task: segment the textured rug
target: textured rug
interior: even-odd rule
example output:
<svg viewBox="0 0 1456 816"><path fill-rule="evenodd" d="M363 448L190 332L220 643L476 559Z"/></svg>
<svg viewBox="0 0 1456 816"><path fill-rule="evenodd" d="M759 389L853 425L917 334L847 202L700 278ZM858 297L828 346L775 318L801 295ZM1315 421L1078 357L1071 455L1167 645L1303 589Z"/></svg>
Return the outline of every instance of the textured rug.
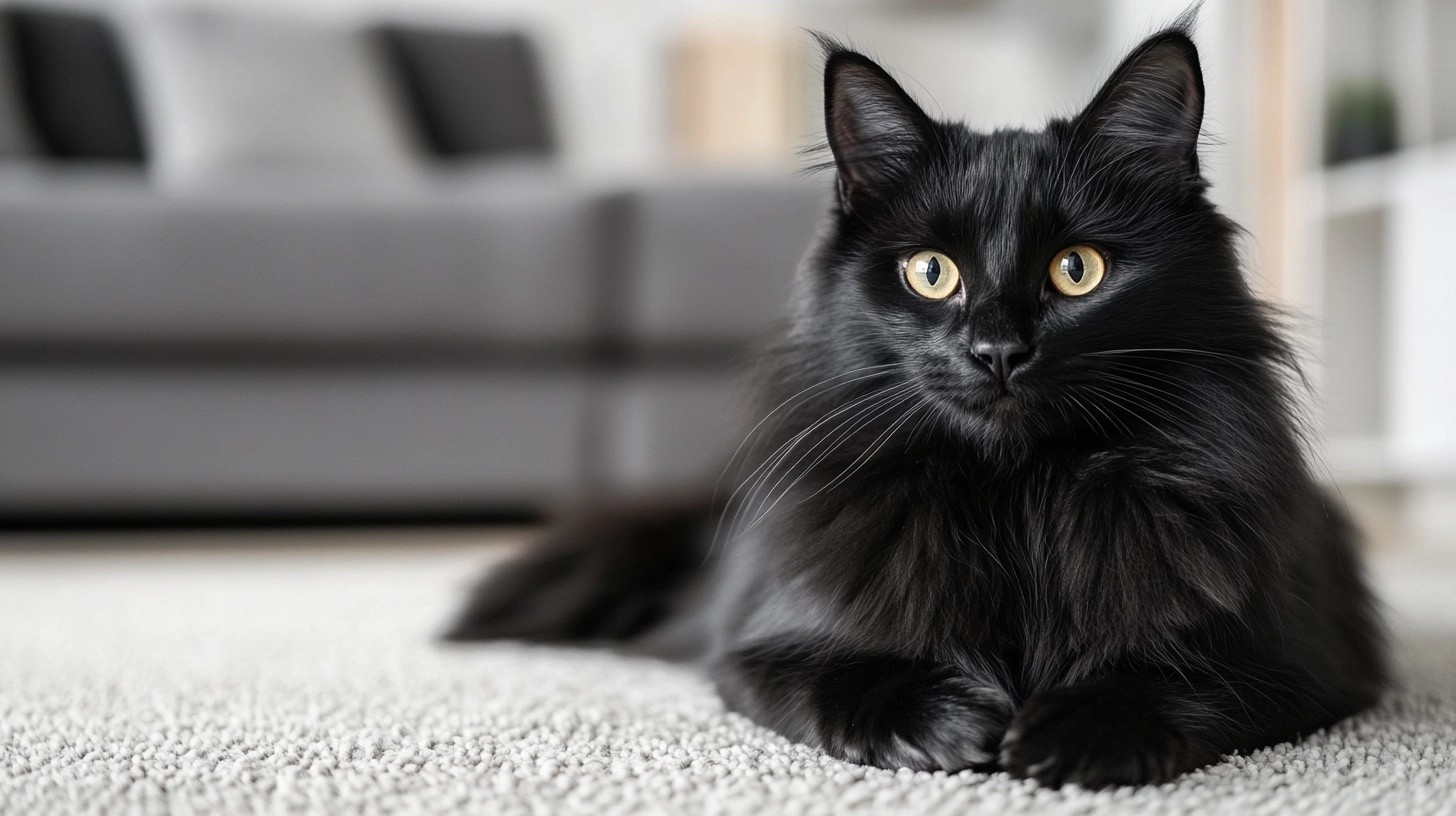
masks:
<svg viewBox="0 0 1456 816"><path fill-rule="evenodd" d="M725 713L706 682L682 668L594 653L503 645L443 649L429 639L490 548L427 546L318 548L138 549L133 541L110 549L60 553L0 549L0 813L300 813L463 812L487 814L1037 813L1434 814L1456 811L1456 568L1395 562L1378 565L1377 577L1396 613L1403 688L1377 711L1305 741L1237 757L1160 788L1099 792L1046 790L999 775L892 772L840 763Z"/></svg>

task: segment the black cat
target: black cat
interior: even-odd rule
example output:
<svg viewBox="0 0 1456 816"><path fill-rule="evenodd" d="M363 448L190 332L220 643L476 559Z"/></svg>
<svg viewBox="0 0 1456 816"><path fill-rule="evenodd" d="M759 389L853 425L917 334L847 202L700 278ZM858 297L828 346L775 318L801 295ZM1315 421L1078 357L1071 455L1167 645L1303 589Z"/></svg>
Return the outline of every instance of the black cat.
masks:
<svg viewBox="0 0 1456 816"><path fill-rule="evenodd" d="M800 273L790 329L765 360L759 391L765 409L732 500L609 510L567 524L534 551L488 575L449 637L629 641L650 650L695 646L730 707L779 732L853 762L920 769L998 768L1054 786L1159 783L1225 755L1303 736L1373 704L1387 679L1380 628L1345 515L1312 481L1291 397L1294 360L1268 309L1253 296L1238 267L1234 226L1209 203L1197 156L1204 92L1197 50L1181 24L1145 40L1115 71L1084 112L1040 130L984 133L929 118L888 74L868 58L826 41L825 116L839 189L828 227Z"/></svg>

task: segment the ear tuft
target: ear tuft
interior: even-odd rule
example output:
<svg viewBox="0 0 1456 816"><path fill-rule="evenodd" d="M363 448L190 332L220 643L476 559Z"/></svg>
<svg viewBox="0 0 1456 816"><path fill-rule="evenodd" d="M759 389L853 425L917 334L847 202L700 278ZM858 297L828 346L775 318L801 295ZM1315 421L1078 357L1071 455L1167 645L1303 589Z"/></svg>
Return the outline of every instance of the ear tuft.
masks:
<svg viewBox="0 0 1456 816"><path fill-rule="evenodd" d="M1123 149L1142 153L1198 175L1197 144L1203 116L1204 88L1198 52L1187 32L1191 21L1184 16L1176 25L1145 40L1117 67L1086 109L1078 118L1078 131L1085 129Z"/></svg>
<svg viewBox="0 0 1456 816"><path fill-rule="evenodd" d="M847 210L902 174L909 157L923 147L933 130L931 120L894 79L874 61L821 35L818 39L826 54L824 77L826 135L838 170L841 205Z"/></svg>

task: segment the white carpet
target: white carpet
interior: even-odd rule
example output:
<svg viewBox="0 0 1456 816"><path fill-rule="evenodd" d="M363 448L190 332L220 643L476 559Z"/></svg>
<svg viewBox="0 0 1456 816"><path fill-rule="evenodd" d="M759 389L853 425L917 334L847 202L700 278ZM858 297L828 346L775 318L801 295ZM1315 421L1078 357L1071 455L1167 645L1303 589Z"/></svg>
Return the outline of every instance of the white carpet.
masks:
<svg viewBox="0 0 1456 816"><path fill-rule="evenodd" d="M839 763L724 713L707 685L687 670L598 654L504 646L443 649L429 639L482 559L480 549L427 546L405 553L376 546L336 550L98 551L54 555L0 550L0 812L341 813L418 812L525 813L804 813L1353 813L1456 814L1456 569L1405 564L1381 566L1380 579L1398 613L1405 689L1377 712L1307 741L1235 758L1162 788L1108 792L1050 791L1000 775L897 773Z"/></svg>

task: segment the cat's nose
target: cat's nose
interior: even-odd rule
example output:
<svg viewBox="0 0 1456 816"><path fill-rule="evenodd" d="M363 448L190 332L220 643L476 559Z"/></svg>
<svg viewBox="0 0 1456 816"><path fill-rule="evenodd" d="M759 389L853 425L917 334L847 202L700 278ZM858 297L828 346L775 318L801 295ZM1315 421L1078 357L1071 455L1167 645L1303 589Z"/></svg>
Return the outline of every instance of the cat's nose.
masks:
<svg viewBox="0 0 1456 816"><path fill-rule="evenodd" d="M972 349L973 356L984 365L1004 384L1011 374L1013 369L1028 358L1030 350L1026 344L1019 341L1006 341L986 342L975 343Z"/></svg>

